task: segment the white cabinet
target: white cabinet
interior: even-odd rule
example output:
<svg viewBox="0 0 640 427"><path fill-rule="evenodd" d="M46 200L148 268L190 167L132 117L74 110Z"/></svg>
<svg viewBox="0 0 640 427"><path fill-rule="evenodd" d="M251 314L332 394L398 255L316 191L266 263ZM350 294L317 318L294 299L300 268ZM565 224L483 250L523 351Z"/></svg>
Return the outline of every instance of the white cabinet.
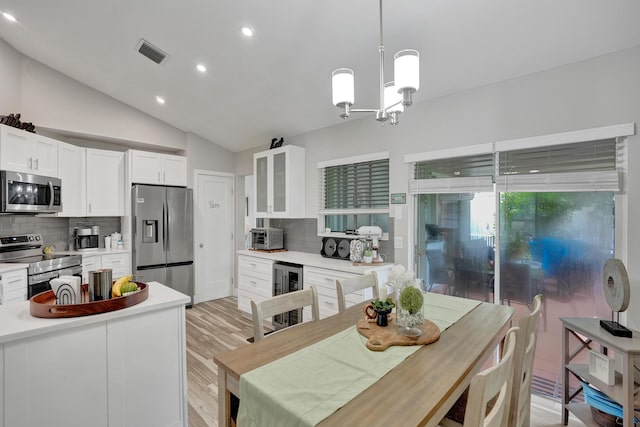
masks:
<svg viewBox="0 0 640 427"><path fill-rule="evenodd" d="M101 260L101 268L107 268L112 270L112 277L115 281L118 278L131 274L131 270L129 258L130 258L128 253L118 253L116 254L102 255Z"/></svg>
<svg viewBox="0 0 640 427"><path fill-rule="evenodd" d="M306 289L312 286L316 287L318 299L320 318L328 317L338 313L337 294L336 279L345 279L358 276L358 274L314 267L304 267L303 282L303 287ZM345 302L348 307L364 301L363 291L359 291L345 296ZM304 321L311 320L311 313L308 307L305 307L303 314ZM371 299L371 293L367 296Z"/></svg>
<svg viewBox="0 0 640 427"><path fill-rule="evenodd" d="M83 283L88 283L88 272L101 269L112 269L112 279L115 280L121 277L131 274L130 257L130 253L115 253L111 254L100 254L82 255L82 273Z"/></svg>
<svg viewBox="0 0 640 427"><path fill-rule="evenodd" d="M4 422L4 426L43 426L55 424L69 426L86 426L89 419L92 426L108 427L109 411L107 388L107 337L105 324L96 324L56 333L4 344L4 390ZM39 401L38 410L34 411L31 402Z"/></svg>
<svg viewBox="0 0 640 427"><path fill-rule="evenodd" d="M289 145L283 147L254 154L254 186L255 216L263 218L301 218L305 216L305 152L304 148Z"/></svg>
<svg viewBox="0 0 640 427"><path fill-rule="evenodd" d="M86 149L86 172L87 216L124 216L124 153L115 151L92 149Z"/></svg>
<svg viewBox="0 0 640 427"><path fill-rule="evenodd" d="M0 274L0 304L3 305L27 300L28 291L27 272L26 268L22 268L17 270L7 271Z"/></svg>
<svg viewBox="0 0 640 427"><path fill-rule="evenodd" d="M82 255L82 283L88 283L88 273L91 271L97 270L102 268L102 259L101 255L90 255L92 256Z"/></svg>
<svg viewBox="0 0 640 427"><path fill-rule="evenodd" d="M0 336L0 409L0 427L33 427L48 426L83 427L87 426L114 427L128 426L187 427L187 395L184 303L176 305L176 299L157 287L152 287L145 309L131 308L78 319L49 319L39 327L23 328L22 337L16 338ZM9 317L12 326L16 325L16 311L11 311L11 317L0 310L0 316L5 323ZM19 309L28 313L28 303ZM34 323L28 317L17 321Z"/></svg>
<svg viewBox="0 0 640 427"><path fill-rule="evenodd" d="M186 157L182 156L134 150L129 150L131 183L171 185L176 186L187 186L187 164Z"/></svg>
<svg viewBox="0 0 640 427"><path fill-rule="evenodd" d="M250 256L238 255L238 309L250 315L252 314L251 305L251 300L258 302L273 297L273 261Z"/></svg>
<svg viewBox="0 0 640 427"><path fill-rule="evenodd" d="M62 142L58 142L58 175L61 179L63 183L62 198L62 211L58 213L58 216L71 217L82 217L86 216L87 207L86 196L86 150L85 148Z"/></svg>
<svg viewBox="0 0 640 427"><path fill-rule="evenodd" d="M7 126L0 126L0 169L46 176L53 177L58 177L58 166L57 162L58 156L57 147L58 141L53 139Z"/></svg>

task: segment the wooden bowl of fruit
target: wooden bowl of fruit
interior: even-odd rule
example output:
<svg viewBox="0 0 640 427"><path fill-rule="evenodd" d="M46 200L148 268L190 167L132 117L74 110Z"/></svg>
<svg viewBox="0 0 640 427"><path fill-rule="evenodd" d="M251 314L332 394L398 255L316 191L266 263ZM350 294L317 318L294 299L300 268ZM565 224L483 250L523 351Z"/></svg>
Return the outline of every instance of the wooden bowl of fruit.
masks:
<svg viewBox="0 0 640 427"><path fill-rule="evenodd" d="M105 300L93 301L89 301L88 285L86 284L81 285L83 297L82 300L87 301L79 304L56 304L56 298L54 292L51 290L43 292L34 296L30 299L30 314L35 317L46 318L61 318L85 316L109 312L133 306L147 299L149 290L148 284L140 282L135 282L131 280L133 276L126 276L113 282L112 289L112 298Z"/></svg>

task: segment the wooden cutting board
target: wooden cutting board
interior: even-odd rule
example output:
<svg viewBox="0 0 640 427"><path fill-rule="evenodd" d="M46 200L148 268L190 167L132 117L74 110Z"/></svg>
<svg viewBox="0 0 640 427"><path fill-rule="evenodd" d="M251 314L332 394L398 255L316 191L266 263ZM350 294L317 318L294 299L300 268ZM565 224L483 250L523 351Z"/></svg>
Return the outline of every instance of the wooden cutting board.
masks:
<svg viewBox="0 0 640 427"><path fill-rule="evenodd" d="M357 324L358 333L368 338L366 345L371 351L385 351L389 346L396 345L400 345L404 346L411 345L421 345L433 343L439 339L440 335L440 329L432 322L425 319L423 324L418 327L422 330L421 336L409 336L399 333L399 328L395 320L395 314L390 314L388 326L384 327L380 327L374 322L368 322L366 318L360 319Z"/></svg>

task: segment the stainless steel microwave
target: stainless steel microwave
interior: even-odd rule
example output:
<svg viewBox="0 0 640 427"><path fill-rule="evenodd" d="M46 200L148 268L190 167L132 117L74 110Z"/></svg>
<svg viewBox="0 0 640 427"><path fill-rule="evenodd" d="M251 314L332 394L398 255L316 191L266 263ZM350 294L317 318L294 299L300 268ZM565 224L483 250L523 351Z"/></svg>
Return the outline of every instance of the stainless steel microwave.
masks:
<svg viewBox="0 0 640 427"><path fill-rule="evenodd" d="M19 172L7 171L0 171L1 199L0 213L53 213L62 211L61 190L61 182L60 178L42 176Z"/></svg>

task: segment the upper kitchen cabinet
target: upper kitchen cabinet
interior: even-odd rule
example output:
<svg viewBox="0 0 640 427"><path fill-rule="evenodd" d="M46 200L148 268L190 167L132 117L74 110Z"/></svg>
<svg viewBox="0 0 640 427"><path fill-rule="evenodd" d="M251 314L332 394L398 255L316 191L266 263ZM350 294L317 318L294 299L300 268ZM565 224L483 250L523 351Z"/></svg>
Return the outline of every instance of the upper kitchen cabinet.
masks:
<svg viewBox="0 0 640 427"><path fill-rule="evenodd" d="M305 148L289 145L282 147L254 154L254 186L255 216L262 218L301 218L305 216Z"/></svg>
<svg viewBox="0 0 640 427"><path fill-rule="evenodd" d="M186 157L182 156L134 150L129 150L130 171L132 183L169 185L172 186L187 186L187 162Z"/></svg>
<svg viewBox="0 0 640 427"><path fill-rule="evenodd" d="M4 125L0 127L0 169L46 176L53 177L58 177L58 141L53 139Z"/></svg>
<svg viewBox="0 0 640 427"><path fill-rule="evenodd" d="M63 182L62 199L62 211L58 213L58 216L71 217L85 217L87 212L86 185L85 175L86 173L86 149L82 147L77 146L63 142L58 142L58 173Z"/></svg>
<svg viewBox="0 0 640 427"><path fill-rule="evenodd" d="M87 216L124 216L124 153L120 152L86 148L86 186L87 208Z"/></svg>

